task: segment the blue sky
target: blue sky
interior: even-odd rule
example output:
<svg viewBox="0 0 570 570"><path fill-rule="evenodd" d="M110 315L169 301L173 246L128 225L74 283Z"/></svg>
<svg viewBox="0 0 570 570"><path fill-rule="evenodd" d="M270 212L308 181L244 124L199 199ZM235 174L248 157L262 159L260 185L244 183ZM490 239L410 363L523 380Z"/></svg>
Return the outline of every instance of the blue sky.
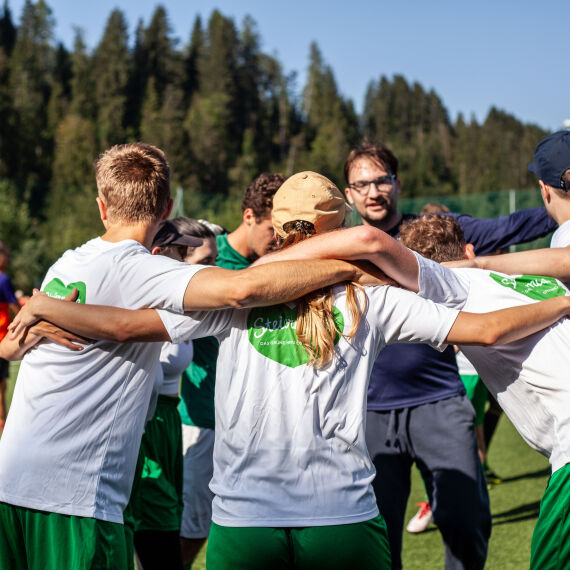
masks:
<svg viewBox="0 0 570 570"><path fill-rule="evenodd" d="M185 45L189 40L191 27L197 13L205 22L215 7L239 25L247 13L257 22L263 50L277 56L287 72L297 71L299 91L305 83L310 42L316 40L326 62L332 67L340 92L353 100L358 110L362 109L365 91L369 80L400 73L410 82L417 81L426 89L435 89L454 120L459 111L468 119L472 114L481 123L492 105L509 112L522 121L536 124L555 131L565 119L570 119L570 76L568 72L570 52L566 30L570 15L570 2L563 0L537 2L526 0L481 0L474 2L439 0L375 0L289 0L282 2L254 0L169 0L164 2L174 34ZM88 46L92 48L98 43L111 10L118 6L125 14L132 34L140 17L147 24L157 4L156 0L98 0L94 3L83 0L47 0L56 20L56 37L68 47L72 46L74 25L84 29ZM14 19L19 21L23 0L8 0Z"/></svg>

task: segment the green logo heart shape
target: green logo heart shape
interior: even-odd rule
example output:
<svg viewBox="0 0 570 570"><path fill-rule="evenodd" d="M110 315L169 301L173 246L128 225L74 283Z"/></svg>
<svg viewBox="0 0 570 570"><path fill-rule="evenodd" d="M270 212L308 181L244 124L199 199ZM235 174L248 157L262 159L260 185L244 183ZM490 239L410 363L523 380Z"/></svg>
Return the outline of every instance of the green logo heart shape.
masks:
<svg viewBox="0 0 570 570"><path fill-rule="evenodd" d="M524 275L516 277L498 275L490 272L490 277L499 284L505 287L511 288L524 295L535 300L543 300L559 296L564 296L566 292L565 288L560 285L556 279L550 277L530 275Z"/></svg>
<svg viewBox="0 0 570 570"><path fill-rule="evenodd" d="M309 359L308 354L298 339L296 332L297 307L291 309L285 304L269 307L255 308L250 311L247 324L249 342L259 353L268 358L283 365L293 368L307 363ZM333 311L334 322L340 331L344 331L344 319L342 313L334 306ZM340 334L335 337L335 345L340 339Z"/></svg>
<svg viewBox="0 0 570 570"><path fill-rule="evenodd" d="M85 304L86 296L86 284L83 282L76 282L66 285L58 278L54 278L45 286L44 291L48 296L59 299L63 299L73 292L72 291L75 287L78 291L78 297L76 302L79 303Z"/></svg>

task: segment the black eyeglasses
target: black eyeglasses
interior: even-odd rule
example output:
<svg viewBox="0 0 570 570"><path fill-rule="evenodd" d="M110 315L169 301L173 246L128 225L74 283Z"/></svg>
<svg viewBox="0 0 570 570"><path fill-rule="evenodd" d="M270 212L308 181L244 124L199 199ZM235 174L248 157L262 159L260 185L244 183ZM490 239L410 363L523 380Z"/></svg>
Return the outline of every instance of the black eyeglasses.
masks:
<svg viewBox="0 0 570 570"><path fill-rule="evenodd" d="M351 184L349 184L349 188L359 193L360 195L365 196L369 193L371 184L373 184L379 192L387 192L391 190L393 183L397 175L391 174L389 175L385 175L369 181L364 180L355 182Z"/></svg>

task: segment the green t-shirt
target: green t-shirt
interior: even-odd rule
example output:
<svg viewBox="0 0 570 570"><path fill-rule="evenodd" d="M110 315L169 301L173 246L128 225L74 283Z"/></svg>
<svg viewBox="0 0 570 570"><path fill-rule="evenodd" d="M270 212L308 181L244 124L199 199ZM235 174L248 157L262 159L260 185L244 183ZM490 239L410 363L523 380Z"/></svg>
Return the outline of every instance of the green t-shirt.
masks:
<svg viewBox="0 0 570 570"><path fill-rule="evenodd" d="M235 270L243 269L249 266L251 262L239 253L228 243L227 234L223 234L216 237L218 251L218 255L216 261L216 265L223 268Z"/></svg>
<svg viewBox="0 0 570 570"><path fill-rule="evenodd" d="M219 345L217 339L213 337L207 337L193 341L194 352L193 361L182 374L181 383L181 400L179 406L179 411L182 423L210 429L214 429L215 424L214 417L214 396L216 369Z"/></svg>
<svg viewBox="0 0 570 570"><path fill-rule="evenodd" d="M179 408L182 423L199 427L213 429L215 425L214 415L214 396L217 358L219 344L213 336L193 341L194 353L193 361L182 375L181 384L181 400ZM250 261L230 246L227 239L227 234L223 234L216 237L218 252L216 265L227 269L238 270L250 266Z"/></svg>

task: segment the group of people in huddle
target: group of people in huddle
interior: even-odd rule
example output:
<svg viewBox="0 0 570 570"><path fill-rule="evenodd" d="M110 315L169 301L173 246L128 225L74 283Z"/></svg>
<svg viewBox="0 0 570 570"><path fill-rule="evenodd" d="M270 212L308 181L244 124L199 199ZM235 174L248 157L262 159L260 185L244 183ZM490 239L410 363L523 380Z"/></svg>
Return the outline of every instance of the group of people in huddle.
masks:
<svg viewBox="0 0 570 570"><path fill-rule="evenodd" d="M570 391L564 378L570 363L570 293L564 284L570 282L570 132L562 131L539 142L529 169L536 175L545 207L519 211L493 220L448 213L419 216L399 212L398 160L386 146L368 141L351 151L344 165L345 192L316 172L260 174L245 191L241 225L230 233L212 223L182 217L171 219L170 168L162 150L144 143L117 144L98 157L95 167L103 235L63 254L47 273L40 289L17 314L0 346L0 358L22 361L0 448L0 567L42 569L132 568L134 558L143 569L189 567L206 540L208 569L401 569L402 534L412 466L420 468L434 521L443 537L446 568L484 568L491 528L488 494L474 430L475 413L458 374L454 346L459 347L526 442L549 459L552 469L531 544L531 568L563 568L570 565ZM554 231L551 249L492 256L483 255ZM344 228L348 208L360 214L362 225Z"/></svg>

